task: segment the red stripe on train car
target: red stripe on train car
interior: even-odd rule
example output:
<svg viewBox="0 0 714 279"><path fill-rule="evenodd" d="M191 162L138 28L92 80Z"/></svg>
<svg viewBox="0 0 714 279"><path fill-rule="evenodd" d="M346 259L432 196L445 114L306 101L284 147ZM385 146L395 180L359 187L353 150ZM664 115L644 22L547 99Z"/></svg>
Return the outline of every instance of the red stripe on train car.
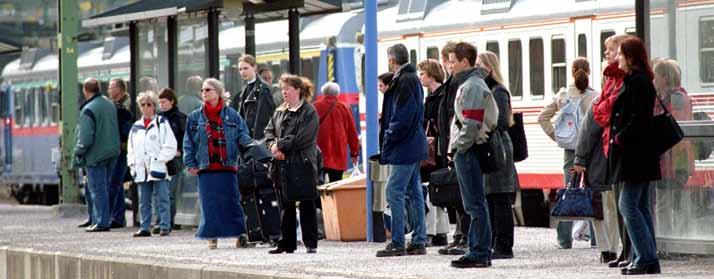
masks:
<svg viewBox="0 0 714 279"><path fill-rule="evenodd" d="M12 136L22 137L35 136L57 136L60 134L58 125L51 125L53 126L41 127L34 127L12 128Z"/></svg>
<svg viewBox="0 0 714 279"><path fill-rule="evenodd" d="M564 187L563 174L550 174L528 173L519 173L519 181L521 189L559 189Z"/></svg>

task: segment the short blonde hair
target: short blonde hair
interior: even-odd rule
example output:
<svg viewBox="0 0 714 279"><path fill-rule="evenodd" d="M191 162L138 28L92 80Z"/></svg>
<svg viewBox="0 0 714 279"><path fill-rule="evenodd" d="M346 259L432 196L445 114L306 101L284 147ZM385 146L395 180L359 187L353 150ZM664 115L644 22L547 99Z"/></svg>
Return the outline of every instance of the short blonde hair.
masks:
<svg viewBox="0 0 714 279"><path fill-rule="evenodd" d="M151 103L154 109L155 112L157 108L159 101L158 95L154 92L149 90L147 91L141 92L137 97L136 101L138 105L141 105L142 103L149 102Z"/></svg>
<svg viewBox="0 0 714 279"><path fill-rule="evenodd" d="M220 98L224 99L224 90L225 92L224 86L222 82L214 78L207 78L202 82L205 84L207 84L213 87Z"/></svg>
<svg viewBox="0 0 714 279"><path fill-rule="evenodd" d="M666 79L668 88L676 88L681 86L681 80L679 68L675 61L670 59L663 59L658 61L654 64L653 71L656 74Z"/></svg>

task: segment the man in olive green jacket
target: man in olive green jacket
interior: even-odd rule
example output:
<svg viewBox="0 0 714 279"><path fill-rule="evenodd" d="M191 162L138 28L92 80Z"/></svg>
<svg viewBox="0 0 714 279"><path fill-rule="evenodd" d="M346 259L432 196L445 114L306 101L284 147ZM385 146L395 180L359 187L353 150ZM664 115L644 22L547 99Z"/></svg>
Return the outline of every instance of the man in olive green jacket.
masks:
<svg viewBox="0 0 714 279"><path fill-rule="evenodd" d="M91 214L92 225L87 228L87 232L109 231L111 220L108 199L108 188L110 176L120 152L119 134L116 108L112 102L100 93L99 82L93 78L89 78L84 82L82 90L86 101L82 106L77 130L74 154L73 167L85 167L88 179L88 187L90 195L87 199Z"/></svg>

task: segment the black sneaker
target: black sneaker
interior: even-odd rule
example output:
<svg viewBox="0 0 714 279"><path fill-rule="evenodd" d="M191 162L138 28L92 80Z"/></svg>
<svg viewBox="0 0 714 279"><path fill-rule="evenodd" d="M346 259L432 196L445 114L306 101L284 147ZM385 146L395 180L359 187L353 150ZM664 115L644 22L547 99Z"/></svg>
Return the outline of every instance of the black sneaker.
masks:
<svg viewBox="0 0 714 279"><path fill-rule="evenodd" d="M151 235L150 231L140 230L133 234L133 237L150 237Z"/></svg>
<svg viewBox="0 0 714 279"><path fill-rule="evenodd" d="M425 255L427 252L424 244L414 244L410 243L407 247L406 249L406 253L409 255Z"/></svg>
<svg viewBox="0 0 714 279"><path fill-rule="evenodd" d="M514 258L514 256L512 252L506 252L498 251L494 251L491 256L491 259L495 260L498 259L510 259Z"/></svg>
<svg viewBox="0 0 714 279"><path fill-rule="evenodd" d="M451 261L451 267L458 268L486 268L491 266L491 261L489 260L477 260L468 258L464 256L463 256L457 260Z"/></svg>
<svg viewBox="0 0 714 279"><path fill-rule="evenodd" d="M431 245L434 246L444 246L448 245L448 242L446 234L438 234L431 238Z"/></svg>
<svg viewBox="0 0 714 279"><path fill-rule="evenodd" d="M170 230L160 230L160 231L159 235L163 237L164 236L169 236L170 232Z"/></svg>
<svg viewBox="0 0 714 279"><path fill-rule="evenodd" d="M254 243L250 243L247 234L241 234L238 238L236 245L237 248L251 248L255 247L255 244Z"/></svg>
<svg viewBox="0 0 714 279"><path fill-rule="evenodd" d="M160 227L158 226L154 226L152 229L151 233L154 234L159 234L160 232Z"/></svg>
<svg viewBox="0 0 714 279"><path fill-rule="evenodd" d="M385 257L402 256L406 255L406 250L402 247L396 247L391 243L389 243L386 247L385 249L377 251L376 256L377 257Z"/></svg>
<svg viewBox="0 0 714 279"><path fill-rule="evenodd" d="M438 253L442 255L465 255L468 247L467 247L465 243L460 243L460 244L454 247L450 248L446 247L438 250Z"/></svg>

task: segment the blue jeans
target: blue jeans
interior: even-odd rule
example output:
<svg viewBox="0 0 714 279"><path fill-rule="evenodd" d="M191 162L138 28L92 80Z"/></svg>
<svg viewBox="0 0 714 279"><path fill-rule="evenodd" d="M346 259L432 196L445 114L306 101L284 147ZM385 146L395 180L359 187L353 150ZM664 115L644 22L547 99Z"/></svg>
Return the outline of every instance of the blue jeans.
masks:
<svg viewBox="0 0 714 279"><path fill-rule="evenodd" d="M572 248L573 221L559 221L556 228L557 236L558 243L561 248ZM575 150L564 150L564 167L563 165L564 185L567 186L570 182L571 175L570 171L573 167L575 154Z"/></svg>
<svg viewBox="0 0 714 279"><path fill-rule="evenodd" d="M90 223L90 224L94 224L97 222L96 221L93 214L93 204L88 184L87 183L84 187L84 191L85 199L87 207L87 211Z"/></svg>
<svg viewBox="0 0 714 279"><path fill-rule="evenodd" d="M111 223L110 210L108 195L109 182L112 170L113 170L116 163L116 158L112 158L101 162L94 166L87 167L88 185L89 190L92 201L92 223L97 225L100 228L109 228Z"/></svg>
<svg viewBox="0 0 714 279"><path fill-rule="evenodd" d="M126 209L125 204L125 198L123 184L127 169L127 160L126 155L123 151L118 158L114 167L111 175L108 193L109 197L111 219L113 223L117 223L125 227L126 223L125 214Z"/></svg>
<svg viewBox="0 0 714 279"><path fill-rule="evenodd" d="M139 189L140 205L139 203L141 222L140 220L141 229L145 231L150 231L152 214L152 197L156 194L156 205L153 207L157 208L159 219L159 226L161 230L170 230L170 213L169 190L169 181L164 179L164 180L139 183Z"/></svg>
<svg viewBox="0 0 714 279"><path fill-rule="evenodd" d="M473 147L463 153L457 152L454 157L455 166L465 211L470 217L470 225L467 238L469 250L465 257L475 260L489 260L491 256L491 249L492 235L487 202L485 197L483 176L476 153L475 147Z"/></svg>
<svg viewBox="0 0 714 279"><path fill-rule="evenodd" d="M651 211L651 187L648 182L632 182L626 181L621 193L619 201L619 208L629 235L632 244L633 256L633 263L636 265L644 265L654 263L658 261L656 253L656 246L653 221Z"/></svg>
<svg viewBox="0 0 714 279"><path fill-rule="evenodd" d="M410 207L406 209L410 217L410 224L413 230L412 239L412 244L423 245L426 243L425 205L419 173L421 163L417 163L404 165L390 165L391 171L387 182L386 195L387 201L392 213L391 219L392 237L392 244L397 247L405 247L405 239L404 235L405 223L405 197L408 197L410 201Z"/></svg>

